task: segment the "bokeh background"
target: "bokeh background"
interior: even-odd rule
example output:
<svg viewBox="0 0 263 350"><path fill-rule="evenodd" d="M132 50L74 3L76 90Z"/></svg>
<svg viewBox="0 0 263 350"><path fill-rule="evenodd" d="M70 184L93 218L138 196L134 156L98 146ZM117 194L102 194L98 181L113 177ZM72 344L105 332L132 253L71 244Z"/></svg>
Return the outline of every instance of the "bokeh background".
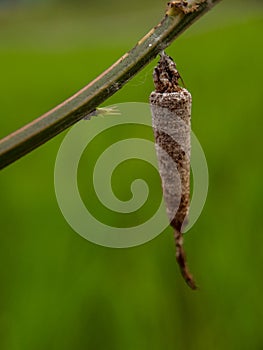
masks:
<svg viewBox="0 0 263 350"><path fill-rule="evenodd" d="M263 127L262 86L263 77L262 58L263 1L224 1L198 21L174 42L167 51L176 61L187 87L193 95L192 125L206 155L210 176L209 194L201 217L184 239L189 263L201 289L196 292L191 291L184 283L177 269L172 230L168 228L154 240L141 246L127 249L112 249L95 245L83 239L68 226L57 205L53 182L53 174L56 155L66 131L0 173L1 198L0 233L0 348L4 350L63 349L111 349L115 350L154 349L194 349L263 349L263 295L262 172ZM120 1L21 1L1 0L0 6L0 136L2 137L47 111L84 86L128 50L152 27L161 19L166 3L160 0L124 2ZM106 105L124 102L146 102L153 87L151 74L157 59L107 101ZM123 198L129 193L124 172L118 185L123 184ZM142 168L143 176L151 177L151 170ZM128 166L128 181L131 173L137 166Z"/></svg>

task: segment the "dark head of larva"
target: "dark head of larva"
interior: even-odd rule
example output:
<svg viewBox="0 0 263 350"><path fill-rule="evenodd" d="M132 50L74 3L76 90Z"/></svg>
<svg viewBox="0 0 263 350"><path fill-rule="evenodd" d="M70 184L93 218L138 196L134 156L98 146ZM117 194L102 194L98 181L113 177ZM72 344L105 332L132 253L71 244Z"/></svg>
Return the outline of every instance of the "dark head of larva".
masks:
<svg viewBox="0 0 263 350"><path fill-rule="evenodd" d="M181 90L178 80L181 78L179 73L176 68L176 64L175 63L171 57L165 54L165 52L161 52L160 59L157 66L154 68L153 77L156 92L162 93L167 92L167 93L174 92Z"/></svg>

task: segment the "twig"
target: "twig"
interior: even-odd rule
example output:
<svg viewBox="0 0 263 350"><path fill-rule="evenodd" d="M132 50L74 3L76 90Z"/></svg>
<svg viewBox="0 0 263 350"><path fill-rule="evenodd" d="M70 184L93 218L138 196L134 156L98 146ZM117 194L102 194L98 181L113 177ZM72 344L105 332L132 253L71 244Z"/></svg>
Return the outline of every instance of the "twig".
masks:
<svg viewBox="0 0 263 350"><path fill-rule="evenodd" d="M161 22L140 40L132 50L125 54L115 63L94 80L77 93L48 112L20 129L0 140L0 169L1 169L28 153L75 123L90 113L98 106L117 91L163 50L178 36L197 19L221 0L201 0L197 1L174 1L169 3L164 17Z"/></svg>

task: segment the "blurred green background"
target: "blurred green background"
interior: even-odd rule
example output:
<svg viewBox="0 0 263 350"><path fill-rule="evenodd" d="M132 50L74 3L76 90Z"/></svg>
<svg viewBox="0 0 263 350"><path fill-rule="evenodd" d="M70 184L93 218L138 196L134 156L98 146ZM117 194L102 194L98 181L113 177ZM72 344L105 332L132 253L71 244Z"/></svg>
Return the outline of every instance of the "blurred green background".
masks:
<svg viewBox="0 0 263 350"><path fill-rule="evenodd" d="M57 205L53 182L53 174L56 155L66 131L2 171L0 178L1 193L0 280L0 350L37 349L111 349L116 350L159 349L263 349L263 300L263 232L261 223L263 190L262 181L263 118L262 95L262 45L263 13L262 1L237 1L223 1L179 37L167 51L176 61L185 82L193 97L192 126L206 154L210 176L209 194L202 215L184 239L189 263L201 289L194 293L184 284L176 264L172 230L168 228L155 239L141 246L127 249L112 249L95 245L83 239L68 226ZM78 1L9 1L0 1L0 104L1 108L0 138L45 112L84 86L128 50L152 27L161 19L165 5L165 1L127 2L101 1L97 3ZM153 86L151 74L157 59L107 101L106 105L132 101L146 103ZM143 170L142 176L152 177L151 170ZM126 182L123 186L124 198L129 187ZM129 175L134 167L128 167Z"/></svg>

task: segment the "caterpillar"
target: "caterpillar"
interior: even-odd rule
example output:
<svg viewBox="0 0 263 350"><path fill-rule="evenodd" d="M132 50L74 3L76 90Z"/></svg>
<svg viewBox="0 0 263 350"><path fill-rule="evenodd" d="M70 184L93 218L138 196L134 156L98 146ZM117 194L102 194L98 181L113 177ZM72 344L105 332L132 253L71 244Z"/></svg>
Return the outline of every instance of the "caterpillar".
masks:
<svg viewBox="0 0 263 350"><path fill-rule="evenodd" d="M191 108L192 100L191 95L186 89L179 86L179 81L181 77L172 58L163 51L160 55L160 59L157 66L154 69L153 78L155 89L150 96L150 102L155 143L159 170L162 182L164 200L165 200L167 214L174 231L176 250L176 259L183 277L187 284L193 289L197 288L196 284L187 266L186 257L183 247L183 228L186 223L190 204L190 152L191 146L190 142L191 124ZM175 172L178 174L176 179Z"/></svg>

